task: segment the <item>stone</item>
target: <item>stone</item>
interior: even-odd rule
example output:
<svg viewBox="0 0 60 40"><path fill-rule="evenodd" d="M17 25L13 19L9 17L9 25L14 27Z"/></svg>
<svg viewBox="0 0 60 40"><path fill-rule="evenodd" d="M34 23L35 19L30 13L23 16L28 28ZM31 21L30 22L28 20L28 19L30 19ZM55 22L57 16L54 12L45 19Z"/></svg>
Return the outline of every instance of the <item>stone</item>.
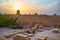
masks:
<svg viewBox="0 0 60 40"><path fill-rule="evenodd" d="M55 28L53 29L52 30L52 31L58 33L59 31L59 29Z"/></svg>
<svg viewBox="0 0 60 40"><path fill-rule="evenodd" d="M37 31L36 30L35 28L32 28L32 32L33 34Z"/></svg>
<svg viewBox="0 0 60 40"><path fill-rule="evenodd" d="M13 40L31 40L26 38L28 38L28 36L27 35L21 34L16 34L13 38L12 36Z"/></svg>
<svg viewBox="0 0 60 40"><path fill-rule="evenodd" d="M31 37L30 37L28 38L27 39L27 40L31 40Z"/></svg>
<svg viewBox="0 0 60 40"><path fill-rule="evenodd" d="M29 29L26 29L25 31L26 33L30 33Z"/></svg>
<svg viewBox="0 0 60 40"><path fill-rule="evenodd" d="M1 36L0 36L0 40L9 40L5 38Z"/></svg>
<svg viewBox="0 0 60 40"><path fill-rule="evenodd" d="M38 29L43 29L43 25L42 24L38 26Z"/></svg>
<svg viewBox="0 0 60 40"><path fill-rule="evenodd" d="M40 40L47 40L47 36L41 36L36 39Z"/></svg>
<svg viewBox="0 0 60 40"><path fill-rule="evenodd" d="M27 34L28 37L32 37L34 35L31 34Z"/></svg>

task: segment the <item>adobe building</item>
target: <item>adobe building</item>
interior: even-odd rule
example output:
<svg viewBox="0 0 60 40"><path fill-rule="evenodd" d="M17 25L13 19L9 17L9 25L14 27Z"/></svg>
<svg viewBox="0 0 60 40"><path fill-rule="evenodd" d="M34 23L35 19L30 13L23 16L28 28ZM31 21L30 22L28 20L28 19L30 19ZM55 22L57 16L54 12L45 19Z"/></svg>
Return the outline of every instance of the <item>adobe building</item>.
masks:
<svg viewBox="0 0 60 40"><path fill-rule="evenodd" d="M16 15L20 15L20 10L17 10L17 11Z"/></svg>

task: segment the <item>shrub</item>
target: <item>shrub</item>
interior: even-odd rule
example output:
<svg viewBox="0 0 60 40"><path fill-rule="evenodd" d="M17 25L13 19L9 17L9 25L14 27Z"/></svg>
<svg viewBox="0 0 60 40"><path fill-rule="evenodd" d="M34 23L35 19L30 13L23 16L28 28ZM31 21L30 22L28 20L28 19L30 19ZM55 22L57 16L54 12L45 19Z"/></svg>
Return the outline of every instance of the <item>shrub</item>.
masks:
<svg viewBox="0 0 60 40"><path fill-rule="evenodd" d="M17 28L18 22L17 21L13 21L15 20L11 17L9 17L5 15L0 15L0 27L3 27L8 26L12 28ZM12 26L11 27L11 25L12 25Z"/></svg>

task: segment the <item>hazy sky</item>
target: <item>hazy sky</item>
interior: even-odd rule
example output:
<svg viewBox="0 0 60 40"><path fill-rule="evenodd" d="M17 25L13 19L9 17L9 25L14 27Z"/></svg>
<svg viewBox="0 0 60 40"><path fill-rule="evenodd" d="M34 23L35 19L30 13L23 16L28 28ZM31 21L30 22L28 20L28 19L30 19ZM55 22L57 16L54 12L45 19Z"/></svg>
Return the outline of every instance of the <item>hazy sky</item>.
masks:
<svg viewBox="0 0 60 40"><path fill-rule="evenodd" d="M60 14L60 0L0 0L0 12L4 13L8 13L11 14L9 13L14 14L16 13L15 7L18 6L20 9L22 14L25 14L32 13L32 14L36 12L39 14L52 14L57 13L55 14Z"/></svg>

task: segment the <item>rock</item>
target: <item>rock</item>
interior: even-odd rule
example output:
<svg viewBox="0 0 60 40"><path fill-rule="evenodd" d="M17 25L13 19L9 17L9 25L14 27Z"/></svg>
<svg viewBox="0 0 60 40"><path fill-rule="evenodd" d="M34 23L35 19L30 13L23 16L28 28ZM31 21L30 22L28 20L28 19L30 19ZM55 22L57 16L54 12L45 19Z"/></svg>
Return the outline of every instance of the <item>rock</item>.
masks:
<svg viewBox="0 0 60 40"><path fill-rule="evenodd" d="M31 29L36 31L37 29L37 27L34 27Z"/></svg>
<svg viewBox="0 0 60 40"><path fill-rule="evenodd" d="M5 38L1 36L0 36L0 40L9 40Z"/></svg>
<svg viewBox="0 0 60 40"><path fill-rule="evenodd" d="M27 34L28 37L32 37L34 35L31 34Z"/></svg>
<svg viewBox="0 0 60 40"><path fill-rule="evenodd" d="M26 29L25 31L26 33L30 33L29 29Z"/></svg>
<svg viewBox="0 0 60 40"><path fill-rule="evenodd" d="M59 31L59 29L55 28L53 29L52 30L52 31L58 33Z"/></svg>
<svg viewBox="0 0 60 40"><path fill-rule="evenodd" d="M22 33L23 35L25 32L25 30L23 30L19 33L18 34Z"/></svg>
<svg viewBox="0 0 60 40"><path fill-rule="evenodd" d="M47 40L47 36L42 36L40 37L36 38L39 40Z"/></svg>
<svg viewBox="0 0 60 40"><path fill-rule="evenodd" d="M38 26L38 29L43 29L44 27L42 24Z"/></svg>
<svg viewBox="0 0 60 40"><path fill-rule="evenodd" d="M13 38L9 38L9 40L13 40Z"/></svg>
<svg viewBox="0 0 60 40"><path fill-rule="evenodd" d="M17 34L13 37L11 38L14 40L30 40L27 35L21 34Z"/></svg>
<svg viewBox="0 0 60 40"><path fill-rule="evenodd" d="M31 37L30 37L28 38L27 39L27 40L31 40Z"/></svg>
<svg viewBox="0 0 60 40"><path fill-rule="evenodd" d="M14 34L4 35L3 36L3 37L8 39L15 35L15 32Z"/></svg>
<svg viewBox="0 0 60 40"><path fill-rule="evenodd" d="M27 37L32 37L33 35L34 34L25 33L23 34L29 36Z"/></svg>
<svg viewBox="0 0 60 40"><path fill-rule="evenodd" d="M24 35L28 35L28 33L24 33Z"/></svg>
<svg viewBox="0 0 60 40"><path fill-rule="evenodd" d="M34 34L36 32L36 28L32 28L32 33Z"/></svg>

